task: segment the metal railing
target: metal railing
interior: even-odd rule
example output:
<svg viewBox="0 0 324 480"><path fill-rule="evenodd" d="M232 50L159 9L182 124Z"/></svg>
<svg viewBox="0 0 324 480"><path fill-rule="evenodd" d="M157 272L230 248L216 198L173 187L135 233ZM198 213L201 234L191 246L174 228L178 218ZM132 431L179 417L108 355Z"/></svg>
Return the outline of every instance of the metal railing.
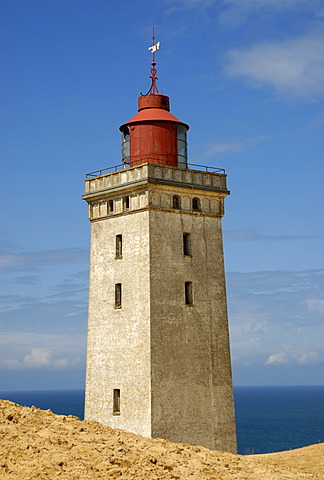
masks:
<svg viewBox="0 0 324 480"><path fill-rule="evenodd" d="M122 164L116 165L99 170L91 172L86 174L86 178L91 178L107 174L108 173L112 173L120 170L124 170L130 168L130 163L124 163ZM203 165L187 163L185 167L176 167L179 168L186 169L194 167L197 167L193 170L199 170L212 173L216 173L225 174L225 169ZM156 163L157 159L148 159L150 158L141 160L141 162L136 165L134 161L132 167L139 166L145 163L149 163L162 166L168 166L167 163ZM175 166L173 165L168 165L170 166Z"/></svg>
<svg viewBox="0 0 324 480"><path fill-rule="evenodd" d="M117 171L129 168L131 166L126 164L121 164L113 166L103 169L91 172L86 174L86 178L90 178L99 176L103 175L107 173L111 173Z"/></svg>

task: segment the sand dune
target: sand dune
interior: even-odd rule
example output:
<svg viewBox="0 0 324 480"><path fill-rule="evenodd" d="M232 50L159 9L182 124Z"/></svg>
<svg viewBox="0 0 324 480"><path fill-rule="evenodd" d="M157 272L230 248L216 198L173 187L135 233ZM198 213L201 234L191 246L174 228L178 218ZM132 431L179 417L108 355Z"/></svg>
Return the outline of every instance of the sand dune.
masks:
<svg viewBox="0 0 324 480"><path fill-rule="evenodd" d="M294 480L311 479L322 480L324 476L324 443L292 451L264 455L242 456L181 444L176 444L165 440L144 438L130 433L105 427L96 422L82 421L72 416L58 416L49 411L42 411L34 407L30 408L20 406L8 401L0 400L0 480L13 479L21 480L34 479L94 480L101 479L181 479L200 480L204 479L231 480Z"/></svg>

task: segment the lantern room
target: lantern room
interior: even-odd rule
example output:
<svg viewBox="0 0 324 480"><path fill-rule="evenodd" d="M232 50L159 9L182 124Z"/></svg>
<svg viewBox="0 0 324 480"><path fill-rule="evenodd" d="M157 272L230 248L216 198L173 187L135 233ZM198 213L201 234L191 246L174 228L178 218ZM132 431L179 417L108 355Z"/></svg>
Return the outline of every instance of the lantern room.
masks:
<svg viewBox="0 0 324 480"><path fill-rule="evenodd" d="M122 158L123 164L131 167L146 163L152 163L187 168L187 133L189 126L178 119L170 112L170 104L169 97L159 93L156 84L156 72L154 55L155 51L159 48L159 44L154 45L153 41L152 52L153 58L151 70L151 86L147 94L141 95L138 99L138 113L127 122L120 127L122 134Z"/></svg>

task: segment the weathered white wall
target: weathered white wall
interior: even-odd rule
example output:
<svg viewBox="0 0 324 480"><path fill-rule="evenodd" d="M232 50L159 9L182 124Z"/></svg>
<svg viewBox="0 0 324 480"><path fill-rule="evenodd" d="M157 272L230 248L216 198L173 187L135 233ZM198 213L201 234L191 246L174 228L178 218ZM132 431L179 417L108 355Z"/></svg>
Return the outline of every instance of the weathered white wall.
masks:
<svg viewBox="0 0 324 480"><path fill-rule="evenodd" d="M224 198L228 192L226 188L226 176L161 166L145 165L86 181L86 198L89 204L89 217L92 221L86 393L85 419L96 419L104 424L128 430L142 435L165 438L175 441L202 445L212 449L236 451L236 442L228 331L221 221L224 210ZM113 388L121 389L121 416L113 414ZM193 282L193 306L185 305L184 286L185 281ZM123 234L123 258L115 260L115 239L118 234ZM183 256L183 232L191 234L191 256ZM122 283L122 308L115 310L115 283ZM200 212L192 212L192 197L199 197L202 208ZM172 198L175 194L181 196L181 209L172 209ZM130 196L130 210L123 210L124 195ZM110 199L114 201L114 211L110 213L108 207Z"/></svg>
<svg viewBox="0 0 324 480"><path fill-rule="evenodd" d="M127 214L92 223L91 244L89 307L86 388L85 419L93 419L116 428L121 428L151 437L151 404L150 355L150 303L149 260L149 211L135 214ZM113 391L116 388L121 390L121 415L113 415ZM115 238L122 233L123 243L123 259L115 259ZM115 309L115 283L122 283L122 308Z"/></svg>

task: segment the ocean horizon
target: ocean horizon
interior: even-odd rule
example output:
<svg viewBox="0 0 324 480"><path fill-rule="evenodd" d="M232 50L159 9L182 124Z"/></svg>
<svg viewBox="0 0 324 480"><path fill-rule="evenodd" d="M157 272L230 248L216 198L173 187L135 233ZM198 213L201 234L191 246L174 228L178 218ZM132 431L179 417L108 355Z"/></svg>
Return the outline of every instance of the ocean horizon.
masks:
<svg viewBox="0 0 324 480"><path fill-rule="evenodd" d="M238 386L234 388L238 449L238 454L258 454L289 450L324 442L324 386L256 386L252 387ZM44 410L50 409L54 413L61 415L73 415L83 419L84 401L84 390L44 390L22 391L0 391L0 398L14 402L24 406L35 406Z"/></svg>

